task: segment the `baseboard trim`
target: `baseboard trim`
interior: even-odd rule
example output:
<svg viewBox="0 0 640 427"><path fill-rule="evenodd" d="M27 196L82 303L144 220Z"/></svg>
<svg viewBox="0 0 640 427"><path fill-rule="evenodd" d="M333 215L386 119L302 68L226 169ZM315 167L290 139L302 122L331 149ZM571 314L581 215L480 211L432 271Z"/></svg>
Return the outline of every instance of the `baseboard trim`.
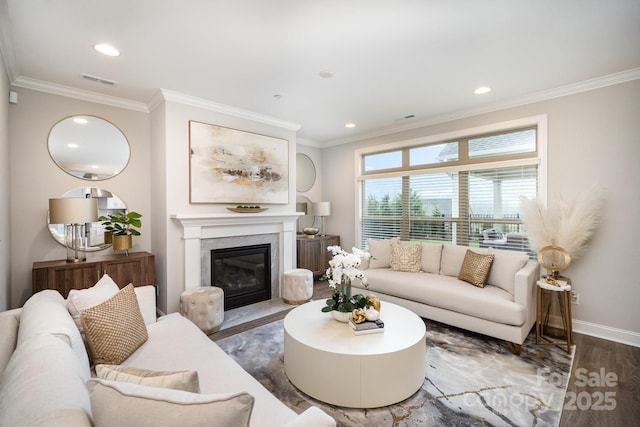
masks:
<svg viewBox="0 0 640 427"><path fill-rule="evenodd" d="M579 333L629 345L636 347L640 347L640 333L611 327L593 323L573 319L572 325L573 323L573 331Z"/></svg>

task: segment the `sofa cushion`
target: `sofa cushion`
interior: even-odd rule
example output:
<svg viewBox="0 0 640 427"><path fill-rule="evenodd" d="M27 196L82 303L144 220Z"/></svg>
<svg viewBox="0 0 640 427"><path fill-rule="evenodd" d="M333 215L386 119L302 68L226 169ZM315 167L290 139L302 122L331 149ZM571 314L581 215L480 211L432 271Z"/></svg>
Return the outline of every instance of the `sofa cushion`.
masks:
<svg viewBox="0 0 640 427"><path fill-rule="evenodd" d="M90 353L94 364L119 364L126 359L141 345L148 339L147 329L141 314L133 286L129 284L112 297L100 304L82 311L81 319Z"/></svg>
<svg viewBox="0 0 640 427"><path fill-rule="evenodd" d="M449 244L442 244L442 250L440 272L441 275L452 276L457 278L463 263L468 247L464 246ZM487 249L483 248L473 248L472 250L477 253L483 254L487 254Z"/></svg>
<svg viewBox="0 0 640 427"><path fill-rule="evenodd" d="M249 392L255 399L252 419L270 421L271 425L280 426L296 418L297 414L279 400L229 356L191 321L177 313L171 313L158 319L156 323L148 326L149 340L132 354L122 365L143 367L147 369L168 371L193 370L198 371L201 393L206 394ZM389 271L387 270L371 270L375 271Z"/></svg>
<svg viewBox="0 0 640 427"><path fill-rule="evenodd" d="M167 425L187 427L196 426L245 427L249 425L255 399L249 393L201 394L169 389L145 386L136 384L93 379L87 383L90 395L94 427L127 426L150 426Z"/></svg>
<svg viewBox="0 0 640 427"><path fill-rule="evenodd" d="M113 381L120 381L155 387L160 387L196 393L200 391L197 371L155 371L117 365L111 365L99 364L94 367L98 378Z"/></svg>
<svg viewBox="0 0 640 427"><path fill-rule="evenodd" d="M494 255L476 253L469 249L468 248L457 279L459 279L478 287L484 287L488 277L494 257Z"/></svg>
<svg viewBox="0 0 640 427"><path fill-rule="evenodd" d="M17 314L16 315L17 310L12 310L1 314L0 315L0 375L3 373L17 345L18 326L19 324Z"/></svg>
<svg viewBox="0 0 640 427"><path fill-rule="evenodd" d="M490 285L480 288L473 286L454 277L425 273L412 273L387 270L371 270L367 275L369 282L368 291L378 295L382 301L382 317L384 318L384 294L392 295L401 298L491 321L508 325L520 326L526 321L526 308L514 302L512 295L500 288Z"/></svg>
<svg viewBox="0 0 640 427"><path fill-rule="evenodd" d="M72 349L60 338L48 333L43 333L31 338L17 347L5 371L0 378L0 426L58 426L63 427L90 426L90 406L89 395L85 384L89 376L89 370L82 367Z"/></svg>
<svg viewBox="0 0 640 427"><path fill-rule="evenodd" d="M389 268L391 260L391 250L390 241L399 241L398 237L392 239L385 239L381 240L369 239L367 241L368 247L368 251L371 256L369 260L369 268Z"/></svg>
<svg viewBox="0 0 640 427"><path fill-rule="evenodd" d="M497 286L514 295L515 274L526 265L529 260L528 254L522 252L501 250L489 248L487 252L494 255L494 260L488 278L487 283L491 285Z"/></svg>
<svg viewBox="0 0 640 427"><path fill-rule="evenodd" d="M421 255L422 245L419 243L414 243L395 241L390 241L391 255L390 266L392 270L397 271L419 272L421 269Z"/></svg>
<svg viewBox="0 0 640 427"><path fill-rule="evenodd" d="M86 349L80 333L67 308L67 304L60 293L54 290L43 290L31 296L25 303L20 314L17 347L35 336L47 333L56 335L65 340L76 355L83 370L89 372L89 362Z"/></svg>
<svg viewBox="0 0 640 427"><path fill-rule="evenodd" d="M421 266L421 270L424 272L438 274L440 270L441 258L443 244L437 243L423 242L422 245Z"/></svg>
<svg viewBox="0 0 640 427"><path fill-rule="evenodd" d="M86 289L74 289L70 290L67 298L68 304L68 309L82 335L84 333L80 319L80 315L81 311L99 304L110 298L119 291L119 287L108 274L104 274L95 285Z"/></svg>

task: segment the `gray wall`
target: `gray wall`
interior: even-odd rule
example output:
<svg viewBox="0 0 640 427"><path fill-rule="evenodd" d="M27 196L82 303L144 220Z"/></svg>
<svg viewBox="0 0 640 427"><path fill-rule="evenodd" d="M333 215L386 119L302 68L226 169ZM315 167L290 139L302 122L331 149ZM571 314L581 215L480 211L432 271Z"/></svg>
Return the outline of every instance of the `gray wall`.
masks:
<svg viewBox="0 0 640 427"><path fill-rule="evenodd" d="M9 135L10 139L11 189L10 201L12 241L11 246L11 307L21 306L31 294L31 271L33 262L66 258L65 248L53 240L46 227L46 218L49 198L56 197L71 189L88 186L99 187L117 194L129 208L143 214L142 236L133 238L133 251L150 251L150 154L149 118L148 114L78 100L22 88L14 88L19 94L19 104L10 106ZM128 139L131 150L131 157L127 168L118 176L104 181L88 181L71 176L59 168L50 157L47 146L47 140L50 129L57 122L66 117L79 114L88 114L102 117L119 127ZM102 255L111 251L88 253L88 258L97 254Z"/></svg>
<svg viewBox="0 0 640 427"><path fill-rule="evenodd" d="M580 304L572 306L575 330L640 345L640 311L636 308L640 300L640 276L637 272L638 248L640 241L640 198L637 193L640 182L640 101L640 80L509 109L324 149L322 155L323 197L333 203L333 213L327 220L327 232L341 235L344 248L355 244L355 197L354 150L362 147L461 130L516 119L544 114L548 115L548 195L574 196L596 184L606 188L608 196L602 224L596 232L585 255L571 264L564 274L572 278L575 290L580 293Z"/></svg>

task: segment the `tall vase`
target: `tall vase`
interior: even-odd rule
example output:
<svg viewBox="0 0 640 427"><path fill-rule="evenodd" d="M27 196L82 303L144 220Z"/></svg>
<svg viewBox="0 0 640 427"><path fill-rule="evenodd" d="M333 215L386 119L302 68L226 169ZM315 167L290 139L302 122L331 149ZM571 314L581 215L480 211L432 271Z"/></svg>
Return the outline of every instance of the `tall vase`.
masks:
<svg viewBox="0 0 640 427"><path fill-rule="evenodd" d="M347 301L351 298L351 281L347 276L343 276L342 281L338 286L337 290L339 295L339 303ZM334 319L341 322L348 322L349 318L352 316L352 312L341 312L337 310L333 310L332 313Z"/></svg>

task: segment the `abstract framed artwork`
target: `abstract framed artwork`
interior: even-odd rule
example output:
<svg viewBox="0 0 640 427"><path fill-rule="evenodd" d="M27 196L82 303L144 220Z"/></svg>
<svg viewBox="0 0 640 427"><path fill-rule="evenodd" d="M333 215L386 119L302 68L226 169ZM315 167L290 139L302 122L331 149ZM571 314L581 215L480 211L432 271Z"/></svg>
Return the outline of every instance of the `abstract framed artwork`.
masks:
<svg viewBox="0 0 640 427"><path fill-rule="evenodd" d="M288 140L194 121L189 121L190 165L190 203L284 204L288 203L289 189L289 165Z"/></svg>

